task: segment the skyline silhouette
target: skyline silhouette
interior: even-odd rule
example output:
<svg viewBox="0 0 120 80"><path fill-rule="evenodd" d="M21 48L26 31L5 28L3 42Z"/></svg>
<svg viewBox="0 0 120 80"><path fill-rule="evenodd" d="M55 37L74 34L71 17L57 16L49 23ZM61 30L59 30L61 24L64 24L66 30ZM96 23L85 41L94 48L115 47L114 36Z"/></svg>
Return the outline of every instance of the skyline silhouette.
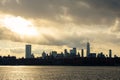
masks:
<svg viewBox="0 0 120 80"><path fill-rule="evenodd" d="M112 56L112 51L110 48L108 55L104 55L104 53L102 52L98 53L98 54L91 52L90 44L91 43L87 42L86 47L86 52L85 54L84 49L81 49L81 52L77 52L77 48L73 47L75 48L70 49L69 53L67 49L64 49L64 52L58 53L56 52L58 51L51 51L50 54L48 54L44 51L41 56L34 57L34 53L32 53L32 45L29 44L25 45L25 59L24 57L20 58L17 59L16 56L9 56L11 55L5 56L0 56L0 65L55 65L60 66L58 65L65 66L120 66L120 57L119 57L116 55ZM86 54L86 56L83 55Z"/></svg>
<svg viewBox="0 0 120 80"><path fill-rule="evenodd" d="M45 57L49 56L53 56L54 58L58 57L62 58L66 57L64 58L71 57L80 57L85 58L83 57L92 58L90 57L94 58L98 58L96 57L100 58L104 57L105 58L113 58L120 57L118 56L112 52L112 49L109 49L107 54L103 54L105 53L102 51L100 51L97 53L91 51L91 47L90 42L87 42L86 45L86 49L81 49L78 51L76 47L73 48L68 51L68 49L63 49L65 50L59 53L55 50L50 51L50 53L46 53L46 51L43 51L41 54L40 52L41 56L37 56L35 57L35 55L32 51L32 45L30 44L26 44L25 47L25 53L24 54L25 56L20 57L23 58L27 58L25 59L29 58L27 59L31 58L36 58L40 57L44 59ZM8 58L10 55L9 53Z"/></svg>

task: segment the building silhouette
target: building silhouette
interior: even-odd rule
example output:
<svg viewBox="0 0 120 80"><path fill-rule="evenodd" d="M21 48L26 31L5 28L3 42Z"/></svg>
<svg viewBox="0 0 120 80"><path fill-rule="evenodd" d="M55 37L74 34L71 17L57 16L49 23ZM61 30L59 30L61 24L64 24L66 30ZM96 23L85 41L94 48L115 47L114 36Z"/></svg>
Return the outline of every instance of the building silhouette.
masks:
<svg viewBox="0 0 120 80"><path fill-rule="evenodd" d="M67 50L68 49L64 49L64 56L67 57L69 56L69 54Z"/></svg>
<svg viewBox="0 0 120 80"><path fill-rule="evenodd" d="M11 55L5 56L0 56L0 65L58 65L62 66L60 65L67 66L120 66L120 57L119 57L116 55L115 54L113 58L112 55L112 51L110 48L108 55L109 56L105 56L103 52L97 53L99 54L91 52L90 49L90 43L87 43L86 53L87 57L84 57L84 49L81 49L81 53L80 55L79 51L77 55L77 50L76 48L72 48L70 51L70 54L67 50L66 48L64 51L64 52L59 53L56 51L54 51L50 52L49 56L44 50L41 57L34 57L34 55L35 54L31 53L31 49L32 49L31 45L25 45L25 49L26 53L25 54L25 58L21 57L23 58L18 58L18 59L14 56L9 56Z"/></svg>
<svg viewBox="0 0 120 80"><path fill-rule="evenodd" d="M99 53L98 52L97 58L105 58L105 54L104 56L103 52Z"/></svg>
<svg viewBox="0 0 120 80"><path fill-rule="evenodd" d="M76 52L77 52L76 48L74 48L70 50L70 55L72 56L76 56Z"/></svg>
<svg viewBox="0 0 120 80"><path fill-rule="evenodd" d="M90 53L88 57L92 58L96 58L96 53Z"/></svg>
<svg viewBox="0 0 120 80"><path fill-rule="evenodd" d="M35 58L34 54L32 52L31 57L31 58Z"/></svg>
<svg viewBox="0 0 120 80"><path fill-rule="evenodd" d="M26 51L25 58L31 58L31 45L26 45L25 49Z"/></svg>
<svg viewBox="0 0 120 80"><path fill-rule="evenodd" d="M90 53L90 43L88 41L87 44L86 56L89 57Z"/></svg>
<svg viewBox="0 0 120 80"><path fill-rule="evenodd" d="M109 53L109 58L112 58L112 50L110 48Z"/></svg>
<svg viewBox="0 0 120 80"><path fill-rule="evenodd" d="M52 54L51 54L55 59L57 55L57 51L52 51Z"/></svg>
<svg viewBox="0 0 120 80"><path fill-rule="evenodd" d="M81 49L81 57L84 57L84 49Z"/></svg>
<svg viewBox="0 0 120 80"><path fill-rule="evenodd" d="M43 50L42 57L42 59L45 59L47 55Z"/></svg>
<svg viewBox="0 0 120 80"><path fill-rule="evenodd" d="M76 48L73 48L73 54L75 57L77 52Z"/></svg>

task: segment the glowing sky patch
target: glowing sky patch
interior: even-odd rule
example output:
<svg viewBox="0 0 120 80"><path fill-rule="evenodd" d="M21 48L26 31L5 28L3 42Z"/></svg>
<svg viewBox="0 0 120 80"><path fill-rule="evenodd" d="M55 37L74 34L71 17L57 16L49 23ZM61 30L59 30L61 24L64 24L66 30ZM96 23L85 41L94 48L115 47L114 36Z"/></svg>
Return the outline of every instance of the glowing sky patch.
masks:
<svg viewBox="0 0 120 80"><path fill-rule="evenodd" d="M34 26L30 21L26 20L23 18L19 16L18 17L10 16L5 16L5 18L3 18L3 26L4 26L12 31L17 33L21 35L23 35L34 36L38 34L37 31Z"/></svg>

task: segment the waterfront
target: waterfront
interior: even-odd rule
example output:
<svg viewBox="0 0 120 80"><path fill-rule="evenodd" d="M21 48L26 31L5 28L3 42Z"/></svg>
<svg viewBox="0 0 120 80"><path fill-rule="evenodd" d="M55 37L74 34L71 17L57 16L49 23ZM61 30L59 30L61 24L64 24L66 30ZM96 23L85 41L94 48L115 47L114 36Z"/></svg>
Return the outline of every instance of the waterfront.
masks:
<svg viewBox="0 0 120 80"><path fill-rule="evenodd" d="M91 67L81 66L83 67L79 66L1 66L0 69L0 80L120 80L120 75L119 77L120 72L120 68L118 67Z"/></svg>

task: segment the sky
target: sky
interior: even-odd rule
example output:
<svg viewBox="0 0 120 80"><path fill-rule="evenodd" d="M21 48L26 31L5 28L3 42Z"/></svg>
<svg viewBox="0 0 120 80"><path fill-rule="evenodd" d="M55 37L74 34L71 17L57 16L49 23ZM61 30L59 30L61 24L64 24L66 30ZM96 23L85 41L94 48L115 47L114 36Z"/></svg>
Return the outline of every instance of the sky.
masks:
<svg viewBox="0 0 120 80"><path fill-rule="evenodd" d="M8 55L8 54L17 56L18 57L24 57L25 51L25 44L31 44L32 46L32 51L35 55L36 56L40 56L43 51L45 51L49 53L50 51L55 50L59 52L63 51L65 48L69 50L70 49L74 47L77 47L78 51L80 51L80 49L86 49L86 43L89 42L91 43L91 52L97 52L95 53L104 52L107 56L109 48L113 50L113 55L115 54L119 56L120 56L120 49L119 51L120 45L120 1L118 0L0 0L0 55Z"/></svg>

